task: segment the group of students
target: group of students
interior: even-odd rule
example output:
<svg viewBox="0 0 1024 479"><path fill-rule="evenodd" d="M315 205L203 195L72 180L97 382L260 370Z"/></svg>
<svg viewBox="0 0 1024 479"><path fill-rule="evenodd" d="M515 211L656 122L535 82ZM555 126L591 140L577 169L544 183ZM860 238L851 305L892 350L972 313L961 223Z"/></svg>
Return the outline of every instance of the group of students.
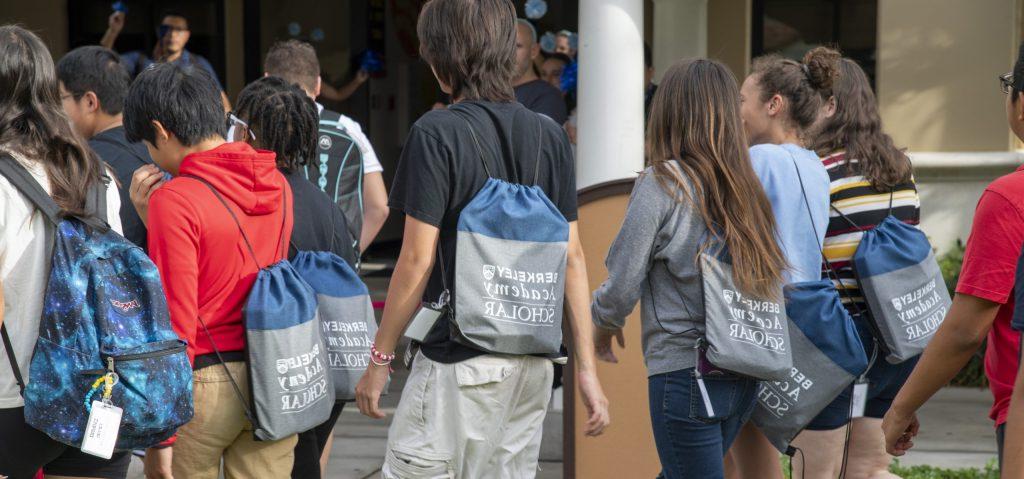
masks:
<svg viewBox="0 0 1024 479"><path fill-rule="evenodd" d="M187 342L187 355L193 369L193 418L170 439L147 450L145 460L146 477L217 477L222 464L229 477L319 477L326 464L332 430L344 403L336 403L327 421L314 429L277 441L257 441L230 379L248 395L242 308L259 269L303 250L335 253L356 269L361 251L373 240L387 215L381 169L370 145L356 123L315 103L321 78L316 53L311 45L293 40L274 45L265 57L266 76L248 85L237 98L236 109L225 117L219 85L204 68L172 62L156 63L132 80L117 54L97 45L71 50L55 65L40 38L19 26L1 26L1 151L26 169L69 217L104 213L110 228L146 251L159 272L175 334ZM2 284L5 343L0 380L0 437L20 439L0 446L0 477L33 477L39 470L49 476L123 478L127 474L131 451L115 452L109 460L96 457L53 439L26 423L18 370L29 376L48 284L60 280L49 277L53 233L43 214L5 177L0 180ZM86 192L98 185L106 186L106 212L88 211Z"/></svg>
<svg viewBox="0 0 1024 479"><path fill-rule="evenodd" d="M647 137L648 166L638 178L620 231L607 256L608 280L591 296L577 222L575 160L563 126L515 101L517 29L514 6L508 0L431 0L423 6L417 26L421 54L454 104L422 115L409 132L391 189L390 206L406 215L403 242L366 370L354 391L360 412L376 419L400 338L428 302L443 311L415 342L415 357L390 428L382 472L383 478L522 478L536 475L542 427L558 354L498 354L468 340L457 317L480 306L463 277L473 242L525 237L526 251L560 251L565 263L548 273L483 264L482 277L551 284L559 319L563 310L571 330L577 390L586 411L585 434L598 436L610 425L609 406L596 373L595 360L616 361L613 342L624 345L622 327L640 301L643 354L648 371L651 422L664 478L783 477L778 453L751 420L762 385L756 380L705 364L698 333L710 328L700 260L712 239L728 249L732 282L745 294L766 298L786 285L821 280L825 261L850 312L867 309L850 260L864 233L888 217L916 226L920 204L909 159L883 131L868 78L856 63L827 48L815 48L801 62L770 56L757 59L741 87L723 64L707 59L684 59L668 69L652 100ZM299 41L279 43L267 54L266 76L246 86L226 120L220 89L202 68L157 62L130 82L115 53L99 47L77 48L55 66L40 38L18 26L0 26L0 150L23 166L69 217L88 217L88 192L114 175L105 192L109 226L146 249L164 285L174 332L185 341L192 374L194 416L171 438L145 451L146 477L215 478L222 467L227 478L321 477L323 453L343 404L336 404L326 424L277 440L255 440L245 401L250 389L242 308L260 269L303 250L329 251L354 264L364 244L320 179L332 166L319 163L324 110L314 102L320 82L315 50ZM965 363L991 326L988 363L999 424L1005 423L1019 359L1019 337L1011 331L1014 274L1024 237L1018 172L993 182L980 201L953 307L920 361L872 361L863 376L868 383L862 415L851 418L854 384L842 392L793 441L798 469L812 477L885 477L891 456L910 449L919 426L912 413ZM36 341L49 267L46 221L6 178L0 178L0 268L4 302L2 324L11 332L13 358L30 358ZM18 437L0 446L0 476L126 477L129 451L102 460L49 437L26 423L17 381L5 371L0 377L0 437ZM1011 130L1024 134L1024 56L1003 80ZM471 235L488 222L476 215L482 192L505 191L525 209L484 211L501 220L489 240ZM1021 434L1010 417L1006 469L1021 474ZM853 314L865 357L877 355L877 340L863 315ZM555 217L556 228L506 218ZM491 309L476 321L497 318Z"/></svg>

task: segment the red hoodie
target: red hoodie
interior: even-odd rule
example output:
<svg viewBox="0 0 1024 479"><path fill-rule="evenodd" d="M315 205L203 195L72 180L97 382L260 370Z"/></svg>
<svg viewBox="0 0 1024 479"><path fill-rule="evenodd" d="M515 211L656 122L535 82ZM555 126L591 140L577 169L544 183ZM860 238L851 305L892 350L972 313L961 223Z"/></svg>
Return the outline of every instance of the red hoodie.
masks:
<svg viewBox="0 0 1024 479"><path fill-rule="evenodd" d="M242 309L259 270L285 257L293 223L292 215L282 218L283 197L287 194L289 209L292 202L291 192L285 177L276 169L274 152L255 150L246 143L226 143L214 149L186 156L179 169L179 176L157 189L151 196L148 210L149 254L159 270L168 301L172 325L176 333L188 342L188 356L191 362L196 356L214 352L196 317L202 317L220 352L241 351L245 349L245 333L242 321ZM234 221L228 211L203 183L185 175L199 176L214 186L231 208L252 244L259 263L254 262Z"/></svg>

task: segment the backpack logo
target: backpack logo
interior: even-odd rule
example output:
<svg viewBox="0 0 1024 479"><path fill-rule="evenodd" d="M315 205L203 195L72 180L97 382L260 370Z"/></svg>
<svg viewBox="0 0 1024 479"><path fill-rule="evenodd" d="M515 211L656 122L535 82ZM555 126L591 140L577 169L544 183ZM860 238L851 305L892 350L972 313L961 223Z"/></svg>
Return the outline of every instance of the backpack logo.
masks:
<svg viewBox="0 0 1024 479"><path fill-rule="evenodd" d="M723 296L727 303L730 304L733 302L734 296L734 291L726 289L724 289L723 292Z"/></svg>
<svg viewBox="0 0 1024 479"><path fill-rule="evenodd" d="M123 312L126 313L132 309L140 308L140 304L138 300L134 299L127 302L123 302L112 299L110 301L113 306Z"/></svg>
<svg viewBox="0 0 1024 479"><path fill-rule="evenodd" d="M333 143L329 136L325 135L320 135L318 143L320 149L327 150L331 148Z"/></svg>
<svg viewBox="0 0 1024 479"><path fill-rule="evenodd" d="M484 277L484 279L488 281L492 280L495 274L495 266L491 265L484 265L482 273Z"/></svg>

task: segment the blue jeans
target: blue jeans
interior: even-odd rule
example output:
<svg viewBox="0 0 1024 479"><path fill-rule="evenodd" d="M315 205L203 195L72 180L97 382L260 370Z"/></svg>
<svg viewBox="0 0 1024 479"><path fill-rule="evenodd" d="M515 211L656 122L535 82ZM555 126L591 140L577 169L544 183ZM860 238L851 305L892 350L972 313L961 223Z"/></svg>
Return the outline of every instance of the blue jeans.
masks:
<svg viewBox="0 0 1024 479"><path fill-rule="evenodd" d="M649 376L649 396L651 417L656 446L662 467L659 479L714 479L724 477L723 458L744 423L749 419L756 403L757 381L732 375L720 376L705 376L704 381L714 414L709 415L694 375L694 368Z"/></svg>

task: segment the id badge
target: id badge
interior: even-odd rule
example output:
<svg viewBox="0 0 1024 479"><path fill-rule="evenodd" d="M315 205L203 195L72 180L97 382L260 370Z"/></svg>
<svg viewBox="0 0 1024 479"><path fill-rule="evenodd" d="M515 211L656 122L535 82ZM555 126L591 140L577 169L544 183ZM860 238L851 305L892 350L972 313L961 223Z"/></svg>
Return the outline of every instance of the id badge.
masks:
<svg viewBox="0 0 1024 479"><path fill-rule="evenodd" d="M865 380L859 380L854 384L851 402L851 419L863 417L865 412L867 397L869 383Z"/></svg>
<svg viewBox="0 0 1024 479"><path fill-rule="evenodd" d="M443 315L443 310L439 309L435 309L424 304L417 312L406 329L404 336L418 342L424 342L427 336L437 321Z"/></svg>
<svg viewBox="0 0 1024 479"><path fill-rule="evenodd" d="M118 436L123 412L120 408L96 399L93 403L86 427L81 448L82 452L105 459L111 459Z"/></svg>

